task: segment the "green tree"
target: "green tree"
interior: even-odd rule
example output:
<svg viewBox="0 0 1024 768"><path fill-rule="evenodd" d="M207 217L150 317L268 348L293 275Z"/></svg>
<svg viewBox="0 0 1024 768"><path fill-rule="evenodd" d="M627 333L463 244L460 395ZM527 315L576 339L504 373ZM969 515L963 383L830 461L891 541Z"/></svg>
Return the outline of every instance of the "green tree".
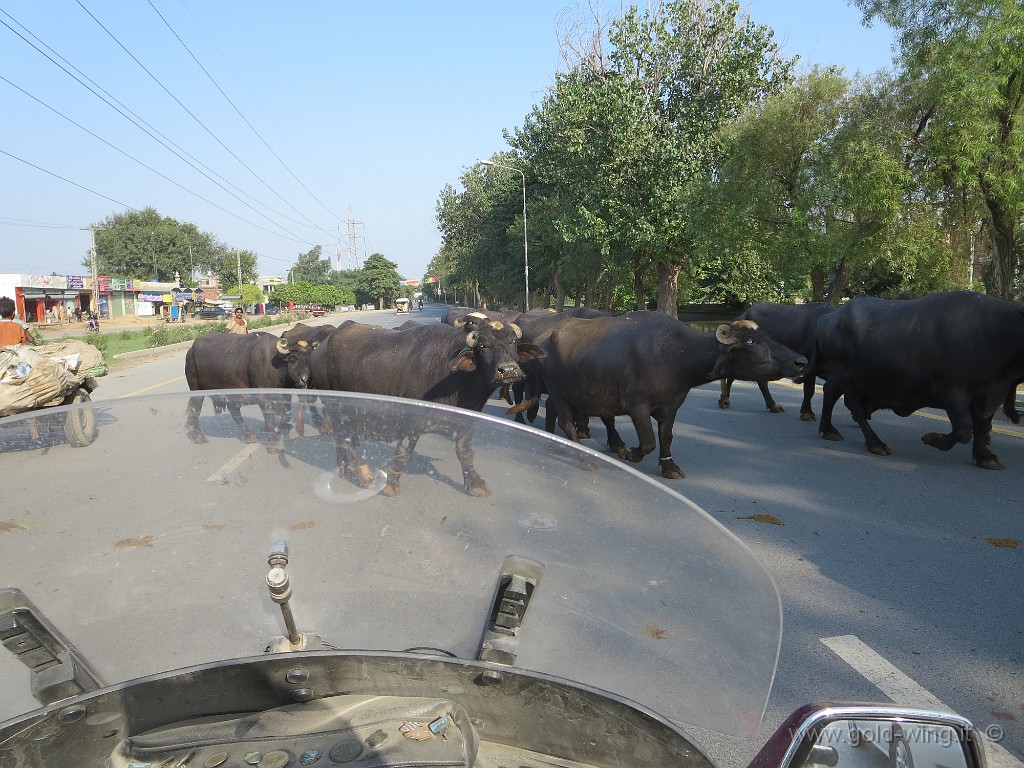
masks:
<svg viewBox="0 0 1024 768"><path fill-rule="evenodd" d="M225 245L218 243L211 257L205 260L202 265L203 271L213 275L217 278L221 286L232 285L237 287L240 273L242 285L254 284L258 278L257 268L258 264L256 255L252 251L231 249Z"/></svg>
<svg viewBox="0 0 1024 768"><path fill-rule="evenodd" d="M330 277L331 271L330 260L322 257L322 246L316 245L309 251L298 256L296 263L290 271L290 276L293 281L314 284L327 284L331 281Z"/></svg>
<svg viewBox="0 0 1024 768"><path fill-rule="evenodd" d="M143 210L114 214L95 226L98 273L112 276L169 282L178 274L183 287L192 287L196 284L192 277L194 270L204 270L214 257L219 246L211 235L201 232L192 223L183 223L169 217L162 217L152 206ZM87 255L82 262L85 269L91 269L90 260Z"/></svg>
<svg viewBox="0 0 1024 768"><path fill-rule="evenodd" d="M227 288L222 290L222 295L241 295L241 299L238 304L243 305L247 305L263 303L264 299L263 293L258 286L250 284L243 284L240 288L236 283Z"/></svg>
<svg viewBox="0 0 1024 768"><path fill-rule="evenodd" d="M643 14L633 7L611 26L608 57L584 62L557 78L554 89L509 142L529 160L535 175L549 190L558 213L557 227L567 241L583 246L571 252L576 257L600 253L605 260L626 260L632 273L636 303L643 308L651 271L656 271L659 310L676 315L679 272L693 261L694 246L689 199L716 157L719 129L749 105L786 84L792 62L781 59L769 28L757 25L739 13L739 3L722 0L674 0L657 4Z"/></svg>
<svg viewBox="0 0 1024 768"><path fill-rule="evenodd" d="M979 196L984 206L984 222L990 234L992 257L990 270L985 276L987 290L1006 299L1019 294L1022 246L1018 232L1024 218L1024 178L1021 173L1024 156L1024 8L1018 0L855 0L867 23L879 18L897 30L901 62L907 79L919 81L926 104L918 137L926 154L942 175L950 192L960 189Z"/></svg>
<svg viewBox="0 0 1024 768"><path fill-rule="evenodd" d="M359 289L365 296L372 297L381 310L390 304L401 294L401 278L397 271L397 265L386 258L381 254L375 253L366 259L360 272L359 283Z"/></svg>

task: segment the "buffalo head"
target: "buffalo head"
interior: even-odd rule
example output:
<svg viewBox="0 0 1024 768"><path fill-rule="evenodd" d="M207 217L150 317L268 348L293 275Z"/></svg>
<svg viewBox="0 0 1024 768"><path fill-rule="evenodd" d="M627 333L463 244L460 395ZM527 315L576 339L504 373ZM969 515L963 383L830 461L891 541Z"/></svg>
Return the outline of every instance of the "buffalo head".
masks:
<svg viewBox="0 0 1024 768"><path fill-rule="evenodd" d="M319 342L308 342L302 339L292 344L283 338L276 343L276 350L281 362L285 365L289 384L296 388L309 388L311 375L310 362L310 354Z"/></svg>
<svg viewBox="0 0 1024 768"><path fill-rule="evenodd" d="M715 336L720 345L719 353L709 380L728 378L752 381L764 381L785 378L798 379L804 372L808 362L805 357L772 339L753 322L748 320L741 320L718 326Z"/></svg>
<svg viewBox="0 0 1024 768"><path fill-rule="evenodd" d="M466 337L466 346L454 360L451 370L469 372L478 370L496 387L506 387L523 379L525 374L519 364L545 356L543 351L534 345L521 343L522 331L516 324L497 321L485 321L476 318L462 323L461 327L472 327Z"/></svg>

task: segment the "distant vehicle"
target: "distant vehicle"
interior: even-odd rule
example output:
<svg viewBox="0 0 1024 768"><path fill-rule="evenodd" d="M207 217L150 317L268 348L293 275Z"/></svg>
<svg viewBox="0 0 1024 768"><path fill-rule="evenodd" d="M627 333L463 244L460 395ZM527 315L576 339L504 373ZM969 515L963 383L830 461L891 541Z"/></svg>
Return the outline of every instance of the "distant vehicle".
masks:
<svg viewBox="0 0 1024 768"><path fill-rule="evenodd" d="M395 300L396 310L396 314L407 314L410 312L411 304L409 298L399 298Z"/></svg>
<svg viewBox="0 0 1024 768"><path fill-rule="evenodd" d="M276 305L267 305L264 310L264 314L269 315L276 315L280 313L280 307Z"/></svg>
<svg viewBox="0 0 1024 768"><path fill-rule="evenodd" d="M202 307L193 316L198 319L209 320L220 320L225 319L231 315L230 311L224 307L214 306Z"/></svg>
<svg viewBox="0 0 1024 768"><path fill-rule="evenodd" d="M315 317L321 317L327 315L327 309L318 305L306 305L308 306L296 307L297 311L309 314Z"/></svg>

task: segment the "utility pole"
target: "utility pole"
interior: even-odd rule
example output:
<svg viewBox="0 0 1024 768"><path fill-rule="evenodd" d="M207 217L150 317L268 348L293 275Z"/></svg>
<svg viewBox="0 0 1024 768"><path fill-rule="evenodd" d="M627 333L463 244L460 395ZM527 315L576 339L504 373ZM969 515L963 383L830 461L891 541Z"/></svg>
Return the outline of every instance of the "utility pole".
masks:
<svg viewBox="0 0 1024 768"><path fill-rule="evenodd" d="M240 251L236 251L236 258L238 283L238 290L240 296L242 292L241 265L240 267Z"/></svg>
<svg viewBox="0 0 1024 768"><path fill-rule="evenodd" d="M81 228L90 232L90 266L92 281L92 291L91 296L90 311L98 314L98 273L97 258L95 242L95 228L89 227Z"/></svg>

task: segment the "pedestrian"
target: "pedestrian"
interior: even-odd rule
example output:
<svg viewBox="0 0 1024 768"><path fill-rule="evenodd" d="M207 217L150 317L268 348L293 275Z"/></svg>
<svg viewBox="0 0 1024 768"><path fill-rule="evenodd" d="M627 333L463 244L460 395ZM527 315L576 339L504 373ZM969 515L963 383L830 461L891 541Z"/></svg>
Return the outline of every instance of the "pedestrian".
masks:
<svg viewBox="0 0 1024 768"><path fill-rule="evenodd" d="M234 318L227 323L225 330L226 333L237 334L248 334L248 326L244 317L244 313L242 307L236 307L234 311Z"/></svg>
<svg viewBox="0 0 1024 768"><path fill-rule="evenodd" d="M14 300L4 295L0 300L0 346L23 344L35 344L35 339L27 324L15 318L16 305Z"/></svg>

